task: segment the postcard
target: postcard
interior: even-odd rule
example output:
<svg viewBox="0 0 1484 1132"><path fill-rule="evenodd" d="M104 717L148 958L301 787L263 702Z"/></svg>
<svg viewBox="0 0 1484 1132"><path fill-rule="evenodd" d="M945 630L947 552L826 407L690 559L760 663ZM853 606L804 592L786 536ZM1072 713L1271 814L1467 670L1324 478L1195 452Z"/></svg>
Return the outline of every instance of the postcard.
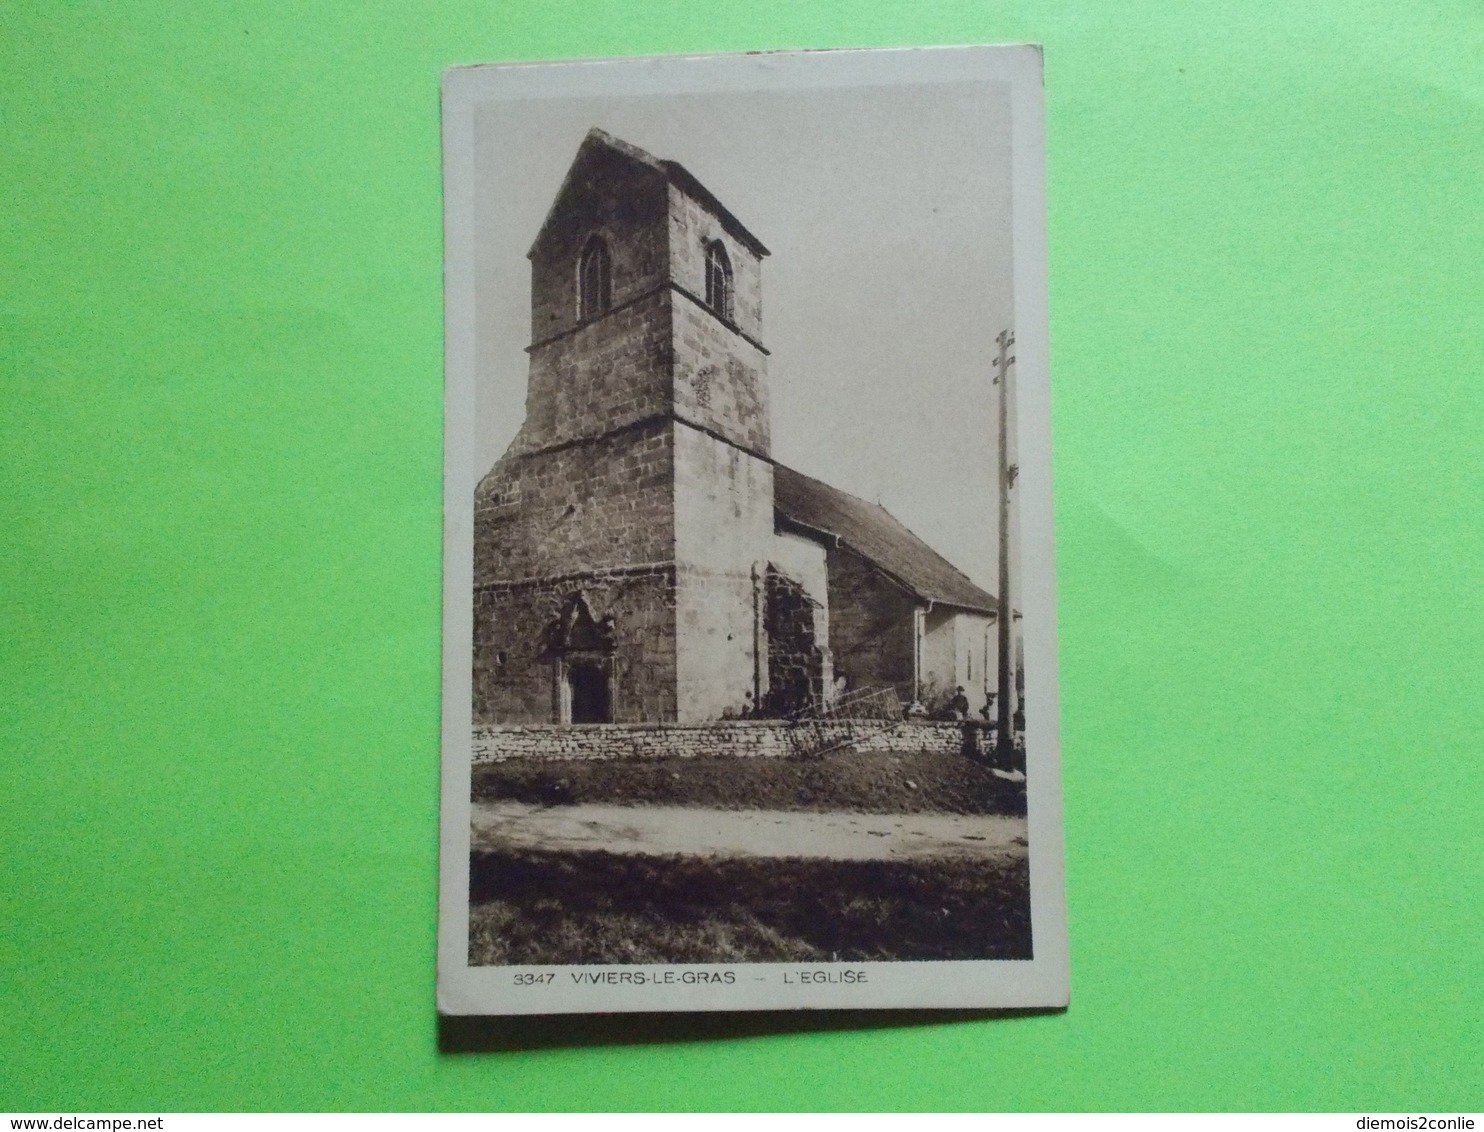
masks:
<svg viewBox="0 0 1484 1132"><path fill-rule="evenodd" d="M439 1011L454 1015L697 1010L1061 1007L1068 1002L1053 572L1041 50L1023 45L610 60L455 68L444 75L446 402Z"/></svg>

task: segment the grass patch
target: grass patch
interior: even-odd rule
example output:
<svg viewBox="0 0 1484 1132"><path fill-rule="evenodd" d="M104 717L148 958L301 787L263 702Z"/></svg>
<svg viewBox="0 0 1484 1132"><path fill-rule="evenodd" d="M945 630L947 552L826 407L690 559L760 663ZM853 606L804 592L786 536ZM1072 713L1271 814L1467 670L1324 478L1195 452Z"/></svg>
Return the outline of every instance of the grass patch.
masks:
<svg viewBox="0 0 1484 1132"><path fill-rule="evenodd" d="M596 853L475 853L471 857L470 965L912 960L1027 959L1031 957L1028 869L1025 860L993 862L949 860L892 861L624 856Z"/></svg>
<svg viewBox="0 0 1484 1132"><path fill-rule="evenodd" d="M474 801L513 801L550 805L590 803L689 806L726 809L767 809L829 812L1003 814L1025 814L1024 786L996 777L988 768L961 755L839 751L818 758L715 757L598 761L549 761L515 760L477 765L472 772Z"/></svg>

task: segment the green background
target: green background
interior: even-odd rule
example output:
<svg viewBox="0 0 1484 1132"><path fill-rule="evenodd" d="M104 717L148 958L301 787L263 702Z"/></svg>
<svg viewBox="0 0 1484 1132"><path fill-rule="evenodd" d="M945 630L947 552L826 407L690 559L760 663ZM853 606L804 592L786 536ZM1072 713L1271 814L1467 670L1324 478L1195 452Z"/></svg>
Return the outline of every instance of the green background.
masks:
<svg viewBox="0 0 1484 1132"><path fill-rule="evenodd" d="M3 11L3 459L0 1109L85 1110L529 1107L1480 1108L1484 1059L1484 760L1480 760L1484 226L1484 14L1476 3L1221 3L721 2L421 3L9 3ZM1073 1005L1067 1014L915 1024L654 1023L597 1032L672 1040L439 1054L433 1009L439 681L441 382L439 71L454 63L609 54L1009 41L1046 43L1057 540Z"/></svg>

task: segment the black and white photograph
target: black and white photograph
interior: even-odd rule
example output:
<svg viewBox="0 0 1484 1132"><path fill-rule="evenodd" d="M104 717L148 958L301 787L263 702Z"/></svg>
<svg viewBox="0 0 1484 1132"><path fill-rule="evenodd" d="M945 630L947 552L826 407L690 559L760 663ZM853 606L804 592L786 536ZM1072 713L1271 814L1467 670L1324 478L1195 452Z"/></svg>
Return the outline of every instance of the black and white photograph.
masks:
<svg viewBox="0 0 1484 1132"><path fill-rule="evenodd" d="M620 60L457 68L444 79L446 356L443 781L438 1005L448 1015L805 1008L1057 1007L1067 1002L1051 525L1041 58L1034 46Z"/></svg>

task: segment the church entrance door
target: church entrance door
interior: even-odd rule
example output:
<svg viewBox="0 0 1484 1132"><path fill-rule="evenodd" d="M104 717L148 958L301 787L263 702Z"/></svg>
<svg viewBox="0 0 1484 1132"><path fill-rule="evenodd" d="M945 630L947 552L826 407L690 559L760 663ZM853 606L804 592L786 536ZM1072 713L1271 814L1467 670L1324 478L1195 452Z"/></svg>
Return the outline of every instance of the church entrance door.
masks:
<svg viewBox="0 0 1484 1132"><path fill-rule="evenodd" d="M607 723L613 721L614 629L612 616L595 619L584 594L579 592L566 599L559 616L544 629L544 652L552 661L553 718L556 723Z"/></svg>
<svg viewBox="0 0 1484 1132"><path fill-rule="evenodd" d="M572 723L603 723L611 721L611 708L608 675L598 663L575 663L569 667L567 676L570 693L570 718Z"/></svg>

